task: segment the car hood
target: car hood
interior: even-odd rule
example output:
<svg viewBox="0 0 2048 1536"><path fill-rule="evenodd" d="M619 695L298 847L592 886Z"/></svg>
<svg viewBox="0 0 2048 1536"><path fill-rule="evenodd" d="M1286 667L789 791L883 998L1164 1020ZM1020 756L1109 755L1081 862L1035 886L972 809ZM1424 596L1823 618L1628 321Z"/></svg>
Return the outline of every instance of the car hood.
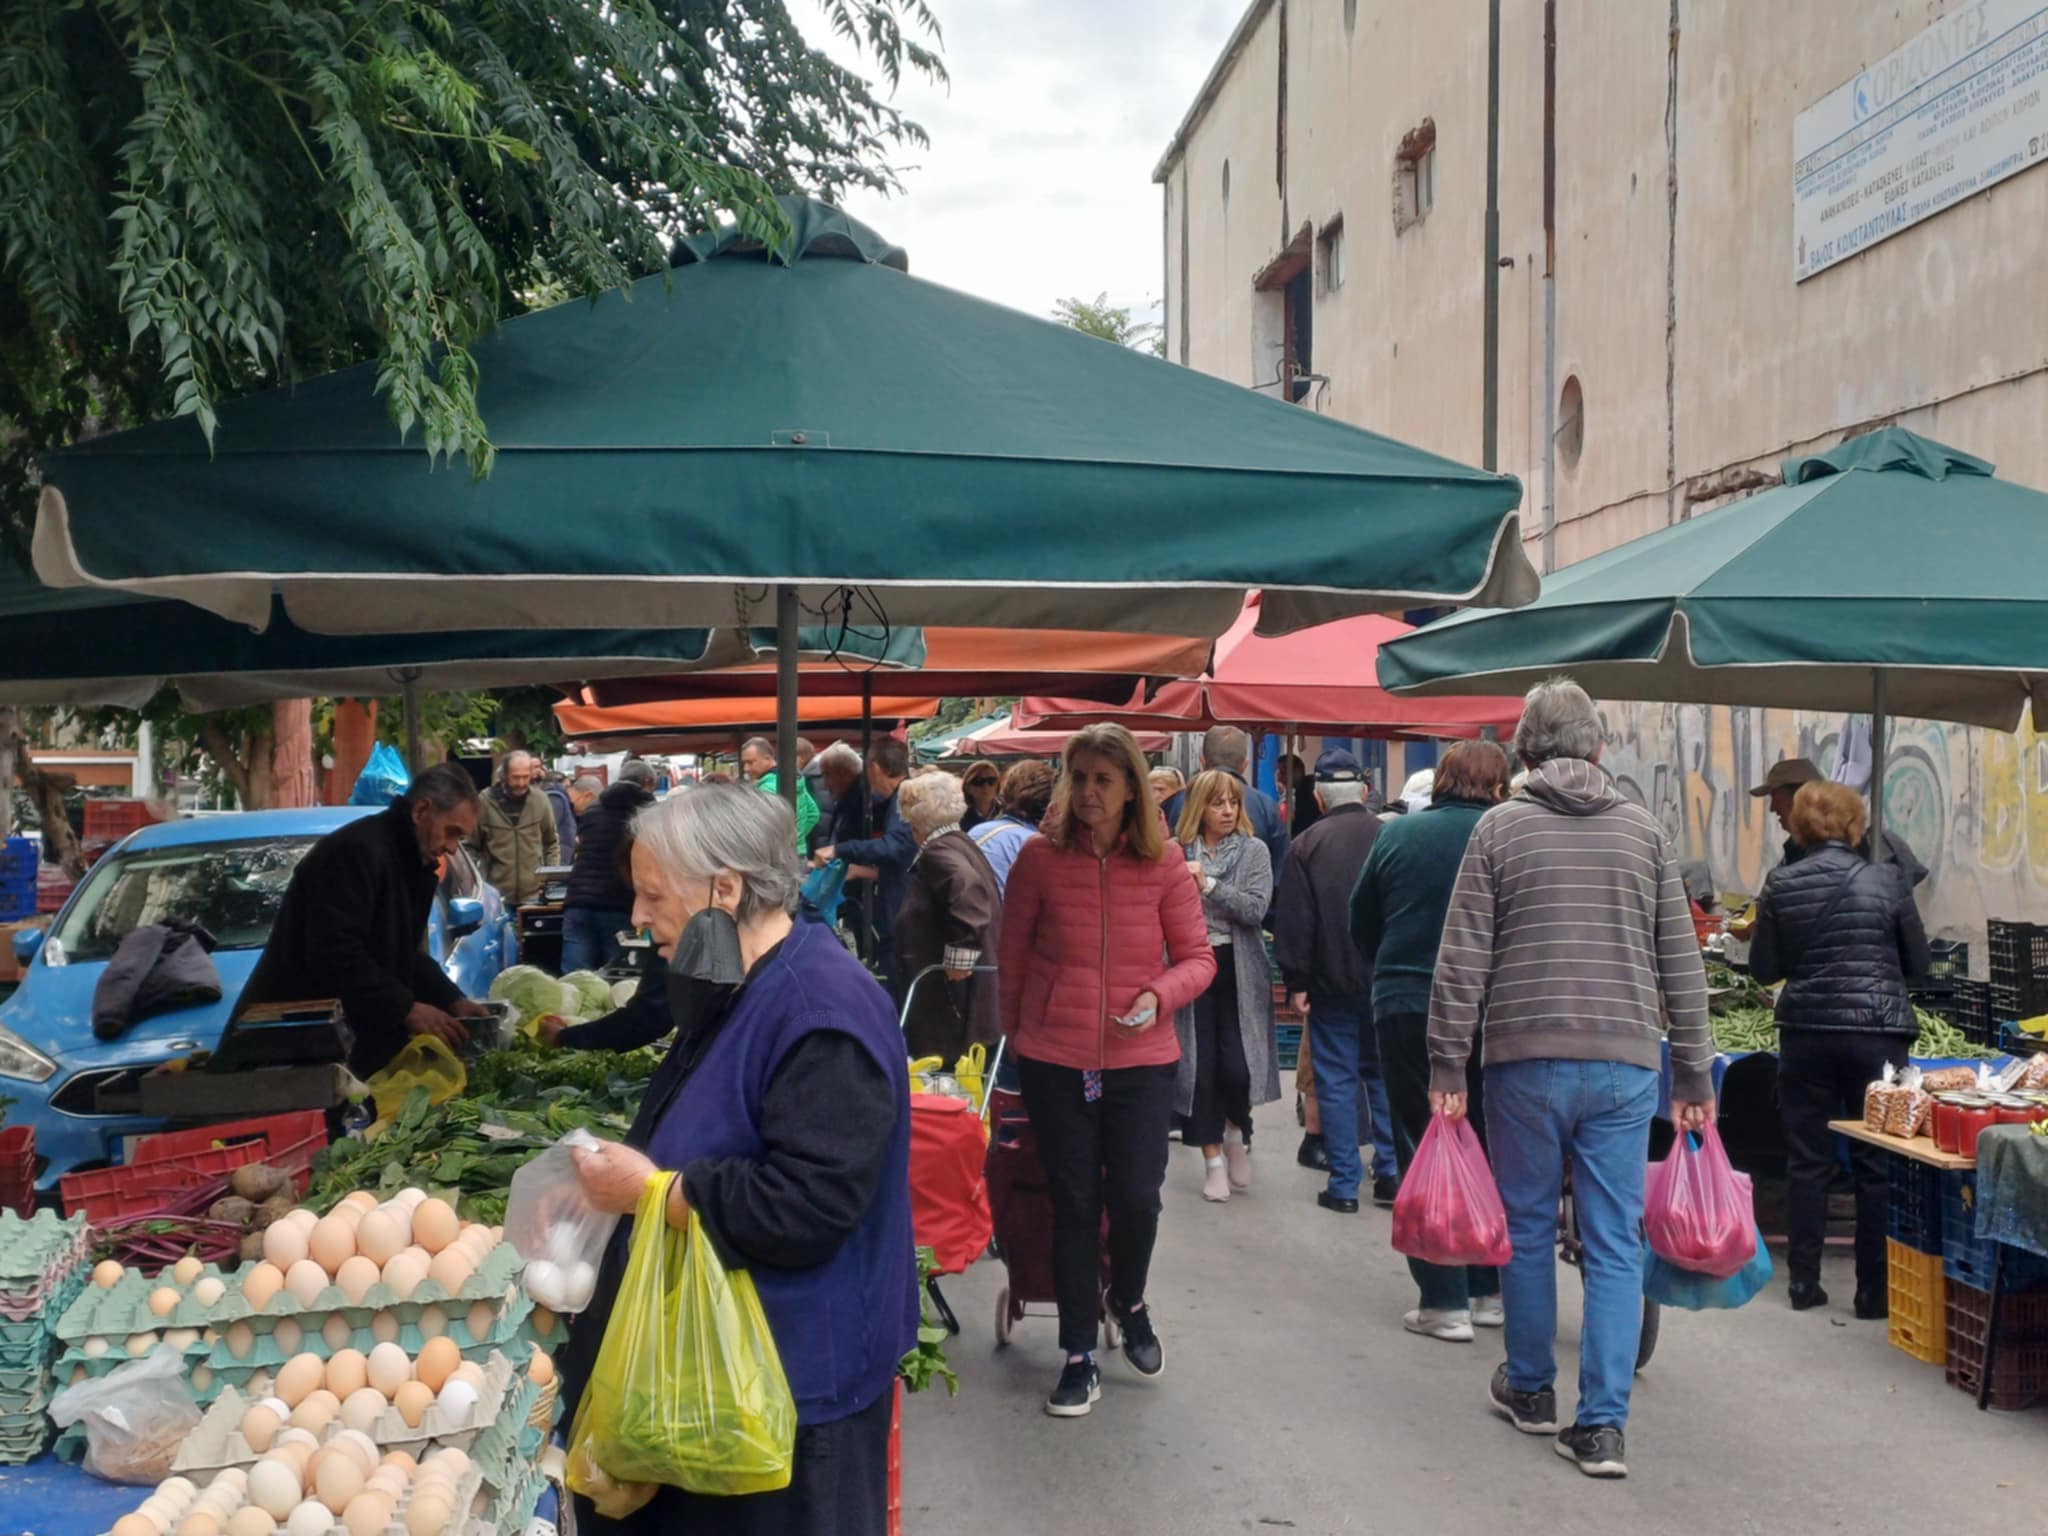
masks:
<svg viewBox="0 0 2048 1536"><path fill-rule="evenodd" d="M261 950L217 951L212 957L223 986L221 1001L161 1013L140 1022L115 1040L101 1041L93 1036L91 1020L93 993L106 968L106 962L78 962L52 967L39 958L29 967L19 988L0 1008L0 1023L70 1070L160 1061L179 1052L172 1042L194 1040L203 1048L213 1048L246 981L260 958Z"/></svg>

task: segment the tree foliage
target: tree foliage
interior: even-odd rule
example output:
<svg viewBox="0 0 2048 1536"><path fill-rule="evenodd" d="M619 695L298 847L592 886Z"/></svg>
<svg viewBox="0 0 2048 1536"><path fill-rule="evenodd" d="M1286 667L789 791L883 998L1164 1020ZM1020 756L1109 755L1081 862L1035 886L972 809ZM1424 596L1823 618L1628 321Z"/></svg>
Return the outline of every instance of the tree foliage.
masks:
<svg viewBox="0 0 2048 1536"><path fill-rule="evenodd" d="M1077 297L1062 298L1055 304L1051 318L1074 329L1121 346L1144 351L1163 357L1165 353L1164 330L1158 322L1136 320L1131 306L1111 306L1104 291L1091 300Z"/></svg>
<svg viewBox="0 0 2048 1536"><path fill-rule="evenodd" d="M210 438L222 399L371 358L397 431L486 473L492 456L471 343L536 298L595 293L664 267L673 239L727 218L771 240L782 232L772 193L893 186L891 154L924 138L878 88L806 43L785 0L9 0L0 10L0 506L18 538L32 508L32 454L94 431L173 414L191 416ZM829 21L894 86L905 70L941 79L937 23L923 0L817 0Z"/></svg>

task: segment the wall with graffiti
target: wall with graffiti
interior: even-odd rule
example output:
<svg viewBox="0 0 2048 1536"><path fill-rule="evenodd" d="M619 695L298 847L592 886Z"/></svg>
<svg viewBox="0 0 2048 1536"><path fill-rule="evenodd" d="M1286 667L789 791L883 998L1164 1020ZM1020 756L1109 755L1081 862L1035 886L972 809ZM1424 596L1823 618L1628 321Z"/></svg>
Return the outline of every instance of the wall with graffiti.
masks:
<svg viewBox="0 0 2048 1536"><path fill-rule="evenodd" d="M1973 968L1983 974L1983 931L1987 917L2048 921L2048 735L2036 736L2030 725L2011 735L1917 720L1894 722L1886 780L1887 825L1909 842L1930 873L1918 896L1930 934L1974 940ZM1800 712L1686 705L1612 704L1604 709L1608 741L1602 760L1625 791L1657 815L1675 839L1685 861L1706 863L1718 890L1755 892L1779 858L1784 836L1766 802L1748 793L1779 758L1805 756L1832 773L1849 718Z"/></svg>

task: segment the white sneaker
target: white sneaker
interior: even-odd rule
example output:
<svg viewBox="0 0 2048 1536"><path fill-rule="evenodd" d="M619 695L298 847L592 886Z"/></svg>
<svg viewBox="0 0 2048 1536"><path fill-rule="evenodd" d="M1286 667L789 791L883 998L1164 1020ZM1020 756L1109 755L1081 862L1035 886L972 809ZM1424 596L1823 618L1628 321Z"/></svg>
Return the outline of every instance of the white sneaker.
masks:
<svg viewBox="0 0 2048 1536"><path fill-rule="evenodd" d="M1471 1321L1477 1328L1504 1328L1505 1318L1504 1307L1500 1295L1474 1299L1471 1311Z"/></svg>
<svg viewBox="0 0 2048 1536"><path fill-rule="evenodd" d="M1227 1176L1225 1160L1219 1157L1207 1163L1203 1193L1204 1200L1216 1203L1228 1202L1231 1192Z"/></svg>
<svg viewBox="0 0 2048 1536"><path fill-rule="evenodd" d="M1223 1146L1229 1185L1233 1190L1241 1192L1249 1189L1251 1181L1251 1167L1248 1148L1240 1131L1234 1125L1226 1130Z"/></svg>
<svg viewBox="0 0 2048 1536"><path fill-rule="evenodd" d="M1414 1310L1404 1314L1403 1325L1407 1331L1423 1336L1449 1342L1473 1342L1475 1337L1472 1312L1465 1310Z"/></svg>

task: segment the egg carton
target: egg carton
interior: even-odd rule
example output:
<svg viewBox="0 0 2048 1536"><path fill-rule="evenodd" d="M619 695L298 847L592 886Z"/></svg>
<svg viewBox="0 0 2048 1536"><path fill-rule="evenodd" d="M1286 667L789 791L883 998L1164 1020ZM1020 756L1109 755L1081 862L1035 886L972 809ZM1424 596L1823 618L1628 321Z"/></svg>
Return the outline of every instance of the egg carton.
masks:
<svg viewBox="0 0 2048 1536"><path fill-rule="evenodd" d="M90 1240L87 1221L83 1214L66 1218L46 1209L26 1218L11 1210L0 1212L0 1291L19 1291L38 1283L45 1274L76 1262L87 1252Z"/></svg>
<svg viewBox="0 0 2048 1536"><path fill-rule="evenodd" d="M33 1292L11 1291L0 1295L0 1322L9 1327L19 1327L32 1323L53 1334L56 1321L73 1303L88 1281L88 1271L83 1255L45 1272L37 1288Z"/></svg>
<svg viewBox="0 0 2048 1536"><path fill-rule="evenodd" d="M69 1224L61 1224L53 1235L62 1245L35 1269L25 1272L10 1267L0 1277L0 1320L19 1323L41 1318L46 1312L54 1315L70 1303L82 1283L89 1251L89 1234L80 1216L76 1234L68 1231ZM0 1221L12 1221L18 1226L27 1226L9 1212L0 1217ZM0 1259L0 1264L12 1264L9 1260Z"/></svg>
<svg viewBox="0 0 2048 1536"><path fill-rule="evenodd" d="M458 1513L443 1530L442 1536L499 1536L496 1525L475 1513L481 1494L481 1480L472 1469L455 1490L454 1508ZM400 1500L389 1523L377 1536L408 1536L407 1517L415 1490L409 1486L404 1497ZM206 1487L223 1467L204 1472L173 1473L185 1477L197 1487ZM351 1536L338 1517L322 1536ZM138 1490L137 1508L148 1495ZM110 1529L101 1536L112 1536Z"/></svg>
<svg viewBox="0 0 2048 1536"><path fill-rule="evenodd" d="M522 1372L512 1376L497 1416L466 1448L482 1472L486 1485L496 1492L514 1485L529 1469L528 1441L532 1441L536 1449L541 1436L527 1427L542 1390Z"/></svg>
<svg viewBox="0 0 2048 1536"><path fill-rule="evenodd" d="M363 1328L380 1311L394 1311L405 1321L415 1320L423 1306L453 1301L465 1304L501 1298L515 1287L524 1264L510 1244L500 1242L461 1286L452 1293L433 1279L422 1280L410 1298L402 1298L381 1282L369 1288L361 1300L352 1302L337 1285L331 1284L306 1304L282 1289L261 1308L253 1307L241 1292L239 1276L208 1320L219 1326L245 1319L255 1325L259 1318L271 1319L340 1313Z"/></svg>
<svg viewBox="0 0 2048 1536"><path fill-rule="evenodd" d="M468 1413L454 1416L437 1403L429 1408L417 1428L407 1425L395 1409L387 1409L368 1432L380 1451L403 1450L419 1459L430 1447L449 1446L468 1451L502 1414L508 1389L517 1378L509 1361L499 1354L485 1368L485 1387ZM261 1458L242 1435L240 1426L253 1400L235 1387L224 1388L177 1453L172 1472L205 1482L227 1467L249 1467ZM335 1422L320 1436L323 1444L339 1435L342 1426Z"/></svg>
<svg viewBox="0 0 2048 1536"><path fill-rule="evenodd" d="M510 1536L528 1531L541 1498L550 1483L547 1473L536 1461L526 1465L519 1480L491 1497L483 1515L495 1531Z"/></svg>
<svg viewBox="0 0 2048 1536"><path fill-rule="evenodd" d="M444 1311L444 1334L455 1341L464 1358L483 1363L494 1349L522 1359L517 1343L519 1330L531 1312L532 1302L515 1288L508 1288L499 1298L480 1298L494 1309L491 1326L479 1335L468 1327L468 1314L478 1303L454 1301L455 1315L447 1318L445 1308L430 1302L417 1307L411 1320L401 1323L392 1340L415 1358L429 1337L418 1321L431 1306ZM311 1352L326 1360L340 1348L355 1348L366 1355L380 1341L368 1323L351 1328L346 1343L330 1346L323 1331L331 1316L345 1314L304 1314L288 1319L298 1324L302 1334L296 1349L287 1350L276 1341L276 1325L287 1318L253 1317L246 1319L257 1333L247 1354L234 1356L223 1328L207 1359L217 1369L274 1369L297 1353Z"/></svg>

